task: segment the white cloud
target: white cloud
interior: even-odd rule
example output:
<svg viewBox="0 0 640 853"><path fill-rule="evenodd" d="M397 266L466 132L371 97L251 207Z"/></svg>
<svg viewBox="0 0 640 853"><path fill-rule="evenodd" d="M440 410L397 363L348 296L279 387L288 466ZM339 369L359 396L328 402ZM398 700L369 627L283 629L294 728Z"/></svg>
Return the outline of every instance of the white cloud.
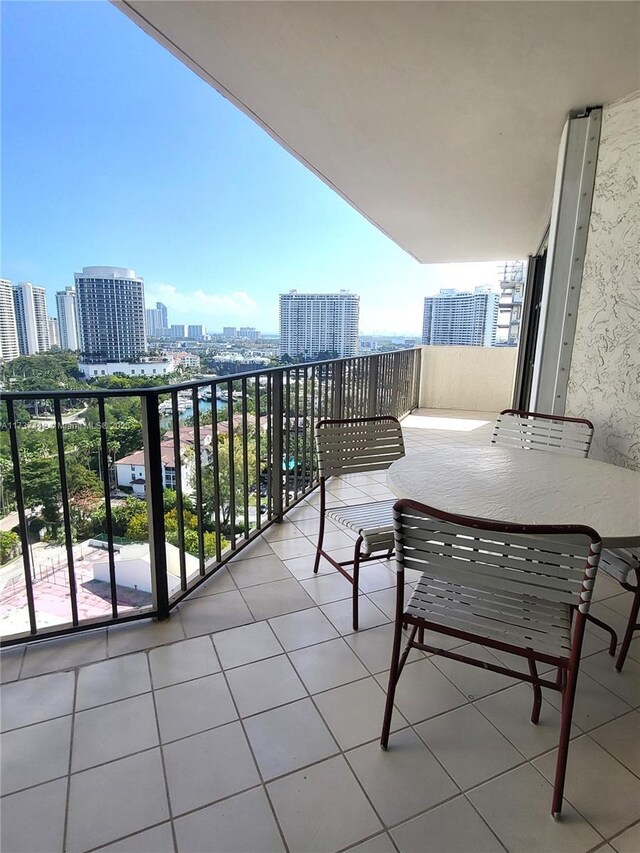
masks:
<svg viewBox="0 0 640 853"><path fill-rule="evenodd" d="M203 323L207 328L214 331L222 328L223 324L250 320L259 314L259 305L246 291L235 291L228 293L208 293L200 289L189 292L179 291L174 285L159 283L145 287L145 299L147 307L152 307L156 301L164 303L168 309L170 323L177 322Z"/></svg>

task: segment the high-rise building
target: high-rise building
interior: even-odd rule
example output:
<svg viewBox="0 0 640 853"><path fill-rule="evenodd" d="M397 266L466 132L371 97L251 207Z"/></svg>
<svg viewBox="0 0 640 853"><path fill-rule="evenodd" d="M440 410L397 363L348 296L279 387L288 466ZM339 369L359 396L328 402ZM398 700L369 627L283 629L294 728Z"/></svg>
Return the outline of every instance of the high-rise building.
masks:
<svg viewBox="0 0 640 853"><path fill-rule="evenodd" d="M67 286L64 291L60 291L56 293L56 301L60 338L60 347L65 350L77 351L79 347L77 312L76 291L72 286Z"/></svg>
<svg viewBox="0 0 640 853"><path fill-rule="evenodd" d="M15 307L12 282L5 279L0 279L0 360L4 361L8 361L18 357L20 353L18 339L15 312Z"/></svg>
<svg viewBox="0 0 640 853"><path fill-rule="evenodd" d="M495 344L498 315L498 295L487 288L477 287L474 292L463 292L452 289L441 289L438 295L425 298L423 320L422 343L434 345L475 346L491 346Z"/></svg>
<svg viewBox="0 0 640 853"><path fill-rule="evenodd" d="M222 334L225 338L233 339L237 338L238 332L237 327L223 327Z"/></svg>
<svg viewBox="0 0 640 853"><path fill-rule="evenodd" d="M254 342L261 337L261 333L253 327L241 327L238 332L238 336L243 339L245 339Z"/></svg>
<svg viewBox="0 0 640 853"><path fill-rule="evenodd" d="M314 357L323 352L337 353L340 358L356 355L358 344L359 305L360 297L345 290L335 293L301 293L293 290L286 294L281 294L279 298L280 328L280 355Z"/></svg>
<svg viewBox="0 0 640 853"><path fill-rule="evenodd" d="M146 321L147 335L150 337L166 337L168 334L168 313L166 305L160 302L156 302L156 308L151 308L146 310Z"/></svg>
<svg viewBox="0 0 640 853"><path fill-rule="evenodd" d="M83 363L133 361L147 351L145 328L144 283L142 277L137 277L134 270L123 268L101 266L83 267L82 273L75 273L79 340Z"/></svg>
<svg viewBox="0 0 640 853"><path fill-rule="evenodd" d="M187 332L187 326L184 324L172 324L169 329L169 337L176 339L185 339L188 337Z"/></svg>
<svg viewBox="0 0 640 853"><path fill-rule="evenodd" d="M49 338L48 315L46 301L46 290L42 287L35 286L28 282L13 285L13 292L18 342L21 355L31 355L48 351L50 347Z"/></svg>
<svg viewBox="0 0 640 853"><path fill-rule="evenodd" d="M500 288L499 310L497 339L496 343L508 346L517 346L519 338L525 278L525 261L510 261L501 265L499 270L500 280L499 284Z"/></svg>
<svg viewBox="0 0 640 853"><path fill-rule="evenodd" d="M204 325L188 325L187 334L187 338L192 339L201 340L205 335L206 333Z"/></svg>
<svg viewBox="0 0 640 853"><path fill-rule="evenodd" d="M48 317L48 327L50 348L56 347L59 348L60 346L60 338L59 323L57 318L53 317Z"/></svg>

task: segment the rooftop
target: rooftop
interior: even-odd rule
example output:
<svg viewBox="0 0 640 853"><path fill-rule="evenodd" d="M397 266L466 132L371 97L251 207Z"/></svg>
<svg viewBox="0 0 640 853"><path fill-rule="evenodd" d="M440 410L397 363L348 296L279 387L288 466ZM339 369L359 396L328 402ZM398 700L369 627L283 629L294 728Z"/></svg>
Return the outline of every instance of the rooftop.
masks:
<svg viewBox="0 0 640 853"><path fill-rule="evenodd" d="M168 621L124 625L2 651L2 849L6 851L204 851L356 850L360 853L461 850L628 851L640 849L640 756L637 737L640 699L640 638L635 640L622 674L616 674L602 633L589 624L579 686L563 817L553 822L549 809L559 717L556 694L546 696L539 726L530 725L530 689L507 678L413 651L409 665L416 678L401 678L389 752L379 748L395 592L393 566L382 560L362 567L361 631L351 632L349 586L327 563L312 577L314 541L318 523L318 495L314 492L176 609ZM494 414L420 410L403 421L408 453L417 453L427 443L487 443ZM384 473L329 481L332 504L355 503L388 497ZM620 629L628 612L629 596L602 575L597 580L595 613ZM350 535L335 528L325 540L337 553L351 547Z"/></svg>

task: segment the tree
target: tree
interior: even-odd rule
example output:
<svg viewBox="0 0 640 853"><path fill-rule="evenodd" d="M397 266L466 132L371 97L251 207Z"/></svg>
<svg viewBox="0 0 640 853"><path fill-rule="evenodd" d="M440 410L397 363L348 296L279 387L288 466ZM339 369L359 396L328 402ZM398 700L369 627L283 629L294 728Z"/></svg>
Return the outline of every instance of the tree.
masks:
<svg viewBox="0 0 640 853"><path fill-rule="evenodd" d="M12 558L18 551L20 543L20 539L18 535L11 531L0 531L0 564L3 564Z"/></svg>
<svg viewBox="0 0 640 853"><path fill-rule="evenodd" d="M148 519L147 512L145 511L133 515L129 520L126 530L126 538L135 541L148 541Z"/></svg>
<svg viewBox="0 0 640 853"><path fill-rule="evenodd" d="M256 461L254 443L250 430L247 439L247 462L248 482L244 482L243 449L240 435L235 435L233 455L234 489L231 488L231 471L228 436L218 436L219 487L219 507L215 500L215 481L212 464L204 465L202 471L203 493L203 509L206 519L215 521L216 514L219 514L220 525L225 532L229 532L232 521L231 516L231 499L233 494L237 516L243 512L245 488L249 492L256 488Z"/></svg>

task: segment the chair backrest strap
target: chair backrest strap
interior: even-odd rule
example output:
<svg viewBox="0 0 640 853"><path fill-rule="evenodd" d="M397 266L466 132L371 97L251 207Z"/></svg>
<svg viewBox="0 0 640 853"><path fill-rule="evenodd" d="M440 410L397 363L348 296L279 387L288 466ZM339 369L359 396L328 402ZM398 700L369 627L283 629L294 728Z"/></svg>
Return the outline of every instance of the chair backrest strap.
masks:
<svg viewBox="0 0 640 853"><path fill-rule="evenodd" d="M593 427L590 422L580 419L569 419L533 413L508 410L498 415L494 428L491 443L507 447L555 452L585 457L588 456L593 434Z"/></svg>
<svg viewBox="0 0 640 853"><path fill-rule="evenodd" d="M336 420L324 420L317 423L315 434L319 473L321 477L386 469L395 461L405 455L404 441L400 424L396 418L389 416L384 417Z"/></svg>
<svg viewBox="0 0 640 853"><path fill-rule="evenodd" d="M420 571L428 576L472 589L495 590L503 595L514 594L514 607L525 596L544 602L574 604L583 614L588 612L601 549L601 540L596 532L587 527L563 525L550 526L516 525L452 515L412 501L402 500L394 505L394 530L396 558L399 566Z"/></svg>

